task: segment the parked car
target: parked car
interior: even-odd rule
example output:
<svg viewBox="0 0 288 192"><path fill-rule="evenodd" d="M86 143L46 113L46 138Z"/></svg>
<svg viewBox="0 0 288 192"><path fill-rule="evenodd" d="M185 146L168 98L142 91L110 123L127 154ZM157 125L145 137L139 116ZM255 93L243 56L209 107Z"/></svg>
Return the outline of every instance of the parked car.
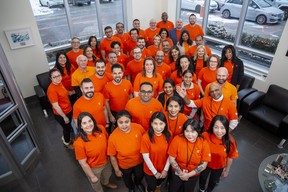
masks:
<svg viewBox="0 0 288 192"><path fill-rule="evenodd" d="M277 23L282 20L283 20L284 16L284 12L278 8L274 7L266 1L264 0L249 0L249 3L247 12L246 16L246 20L249 20L254 21L261 25L265 24L266 23ZM239 18L240 16L241 11L243 2L243 0L228 0L221 8L220 12L221 12L223 17L226 18Z"/></svg>
<svg viewBox="0 0 288 192"><path fill-rule="evenodd" d="M201 6L205 7L204 6L204 2L206 1L202 0L182 0L182 9L192 10L193 11L197 13L200 13ZM218 6L218 4L213 0L211 0L210 3L209 11L212 12L216 10L217 10Z"/></svg>
<svg viewBox="0 0 288 192"><path fill-rule="evenodd" d="M274 6L282 10L283 12L284 10L284 20L287 20L288 16L288 0L268 0L269 3L273 5L271 6Z"/></svg>
<svg viewBox="0 0 288 192"><path fill-rule="evenodd" d="M72 4L75 5L81 5L85 4L90 5L91 4L91 0L72 0Z"/></svg>
<svg viewBox="0 0 288 192"><path fill-rule="evenodd" d="M224 5L225 1L228 1L226 0L215 0L215 1L217 4L218 5L217 10L220 10L223 5Z"/></svg>
<svg viewBox="0 0 288 192"><path fill-rule="evenodd" d="M64 6L64 1L62 0L39 0L40 5L42 6L46 6L50 8L57 6Z"/></svg>

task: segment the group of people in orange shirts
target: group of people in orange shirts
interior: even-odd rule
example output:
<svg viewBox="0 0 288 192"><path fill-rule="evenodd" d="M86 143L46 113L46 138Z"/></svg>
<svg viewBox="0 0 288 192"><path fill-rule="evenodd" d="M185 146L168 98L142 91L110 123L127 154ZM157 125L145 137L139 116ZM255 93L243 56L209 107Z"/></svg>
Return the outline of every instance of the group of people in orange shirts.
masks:
<svg viewBox="0 0 288 192"><path fill-rule="evenodd" d="M133 20L133 27L128 34L124 32L124 26L121 22L116 24L117 33L113 35L113 28L108 26L104 29L106 37L102 40L99 47L96 35L90 37L84 51L80 47L80 39L76 37L72 38L71 43L72 50L67 53L59 52L56 56L56 63L54 68L50 70L51 83L47 91L47 95L52 105L55 118L63 128L63 142L66 147L75 150L76 158L87 176L93 189L98 192L102 192L104 187L116 190L117 186L109 181L113 168L117 177L123 177L124 182L129 191L160 191L160 187L168 187L169 191L193 191L198 180L201 191L211 191L219 182L220 177L228 175L233 159L239 157L235 141L229 132L237 126L238 120L236 105L237 93L244 71L242 62L236 55L234 47L229 45L224 47L221 59L216 55L211 53L210 48L203 44L203 30L196 22L196 15L191 14L187 25L182 27L183 23L181 19L177 20L175 29L173 23L169 21L167 13L163 11L161 21L157 23L154 19L150 19L150 28L142 30L138 19ZM77 128L77 135L73 144L70 134L72 129L71 120ZM142 182L144 175L147 183L146 189ZM204 132L201 130L204 122ZM198 107L203 110L197 112Z"/></svg>

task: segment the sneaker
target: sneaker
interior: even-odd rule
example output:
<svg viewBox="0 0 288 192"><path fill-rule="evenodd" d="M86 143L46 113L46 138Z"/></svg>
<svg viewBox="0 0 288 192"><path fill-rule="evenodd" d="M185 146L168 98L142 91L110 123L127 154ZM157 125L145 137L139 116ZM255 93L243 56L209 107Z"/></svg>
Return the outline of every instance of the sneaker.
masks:
<svg viewBox="0 0 288 192"><path fill-rule="evenodd" d="M69 149L73 150L74 148L71 142L67 143L68 142L65 142L63 135L62 138L61 138L64 145L67 149Z"/></svg>
<svg viewBox="0 0 288 192"><path fill-rule="evenodd" d="M113 183L109 183L105 185L103 185L103 186L109 189L116 189L119 187L115 184Z"/></svg>

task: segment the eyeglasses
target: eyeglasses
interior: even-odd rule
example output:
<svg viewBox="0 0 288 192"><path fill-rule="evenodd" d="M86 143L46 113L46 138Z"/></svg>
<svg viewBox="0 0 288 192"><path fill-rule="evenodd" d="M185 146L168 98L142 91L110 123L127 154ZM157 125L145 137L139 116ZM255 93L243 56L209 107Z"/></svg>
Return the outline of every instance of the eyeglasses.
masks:
<svg viewBox="0 0 288 192"><path fill-rule="evenodd" d="M73 44L80 44L80 42L79 41L75 42L72 41Z"/></svg>
<svg viewBox="0 0 288 192"><path fill-rule="evenodd" d="M210 60L211 63L218 63L218 61L214 61Z"/></svg>
<svg viewBox="0 0 288 192"><path fill-rule="evenodd" d="M153 92L154 91L150 91L140 90L140 93L145 94L152 94Z"/></svg>
<svg viewBox="0 0 288 192"><path fill-rule="evenodd" d="M54 79L61 77L61 75L56 75L58 76L52 76L53 80Z"/></svg>
<svg viewBox="0 0 288 192"><path fill-rule="evenodd" d="M134 54L141 54L141 52L134 52Z"/></svg>
<svg viewBox="0 0 288 192"><path fill-rule="evenodd" d="M105 31L105 34L114 32L112 30L110 31Z"/></svg>

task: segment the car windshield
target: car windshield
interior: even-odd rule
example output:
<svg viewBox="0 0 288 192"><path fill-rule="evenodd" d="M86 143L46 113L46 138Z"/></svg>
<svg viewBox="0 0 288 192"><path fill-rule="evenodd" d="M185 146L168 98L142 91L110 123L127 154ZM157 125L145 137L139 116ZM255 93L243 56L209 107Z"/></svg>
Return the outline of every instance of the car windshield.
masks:
<svg viewBox="0 0 288 192"><path fill-rule="evenodd" d="M260 0L254 0L254 1L258 6L262 8L271 7L272 5L267 2L268 1Z"/></svg>

